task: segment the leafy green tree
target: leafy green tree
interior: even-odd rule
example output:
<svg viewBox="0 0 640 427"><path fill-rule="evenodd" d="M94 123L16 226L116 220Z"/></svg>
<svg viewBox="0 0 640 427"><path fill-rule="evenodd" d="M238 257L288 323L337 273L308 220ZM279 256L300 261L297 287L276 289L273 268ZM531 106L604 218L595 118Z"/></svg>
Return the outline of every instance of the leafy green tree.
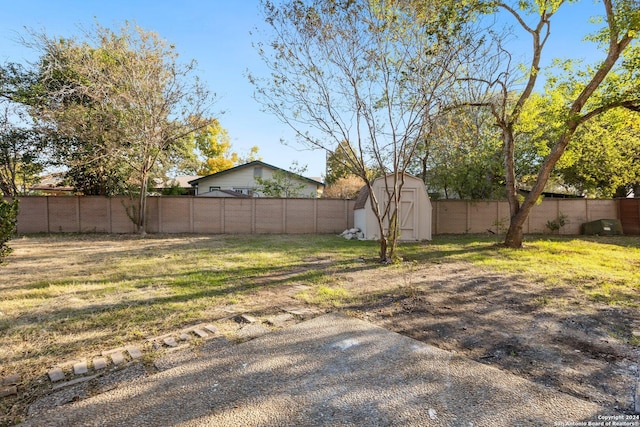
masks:
<svg viewBox="0 0 640 427"><path fill-rule="evenodd" d="M346 140L354 151L344 158L349 164L349 170L360 177L369 188L371 205L377 219L380 238L380 260L393 261L398 235L398 211L404 175L412 160L419 140L427 130L429 119L440 107L440 101L455 82L447 69L453 68L463 51L469 48L467 31L463 24L468 17L465 3L441 0L433 2L391 2L380 0L287 0L280 2L262 1L266 21L272 31L256 46L270 72L269 77L259 78L251 74L250 79L256 86L256 97L266 109L292 128L302 144L335 153ZM385 177L385 203L379 203L372 189L371 170L380 171Z"/></svg>
<svg viewBox="0 0 640 427"><path fill-rule="evenodd" d="M119 171L130 174L127 184L135 185L136 201L132 207L132 219L140 233L144 233L149 179L153 176L154 170L183 144L187 135L210 124L205 113L211 102L211 95L194 75L195 63L179 63L176 48L160 38L157 34L126 23L118 33L97 25L93 32L88 32L83 39L60 39L43 34L37 35L31 45L42 53L38 73L38 82L43 100L34 104L33 115L42 123L47 124L68 141L82 148L73 152L87 154L83 167L90 168L108 159L106 166L113 170L112 160Z"/></svg>
<svg viewBox="0 0 640 427"><path fill-rule="evenodd" d="M352 168L352 165L358 165L356 152L354 149L349 143L348 141L343 141L338 144L333 152L328 152L326 160L326 175L324 181L328 186L334 183L339 179L355 174Z"/></svg>
<svg viewBox="0 0 640 427"><path fill-rule="evenodd" d="M629 187L640 180L640 158L637 147L637 142L640 138L640 115L627 109L613 109L602 113L586 122L576 130L573 140L557 163L549 180L567 189L592 197L603 197L607 198L615 196L619 189ZM516 138L521 150L528 150L533 169L539 166L562 131L562 111L568 100L557 88L554 93L540 94L533 94L525 105L517 129ZM527 178L523 177L521 181L527 184Z"/></svg>
<svg viewBox="0 0 640 427"><path fill-rule="evenodd" d="M26 194L28 187L39 180L38 176L49 162L46 155L47 149L46 139L34 129L25 126L25 117L26 113L20 102L25 86L31 82L31 76L20 66L13 64L8 64L0 68L0 190L4 196L15 196L21 194Z"/></svg>
<svg viewBox="0 0 640 427"><path fill-rule="evenodd" d="M4 200L0 197L0 265L6 257L12 250L8 245L9 240L12 238L15 232L18 212L18 206L19 204L18 199L11 201Z"/></svg>
<svg viewBox="0 0 640 427"><path fill-rule="evenodd" d="M501 164L500 139L491 116L478 109L468 108L461 108L443 114L433 121L429 134L426 135L418 148L411 170L414 175L422 177L429 191L445 198L478 199L504 198L503 168Z"/></svg>
<svg viewBox="0 0 640 427"><path fill-rule="evenodd" d="M596 43L603 49L605 57L600 63L587 65L580 69L574 69L575 64L566 61L555 63L560 68L556 79L550 81L550 85L560 89L571 97L558 112L557 135L550 145L547 153L539 164L531 190L521 202L519 195L515 160L516 156L516 128L520 122L525 105L532 95L541 72L541 60L544 49L551 35L551 22L558 9L567 2L561 0L545 1L534 0L513 2L480 2L485 7L489 6L494 13L501 11L514 18L516 23L532 40L529 64L521 67L512 61L513 56L505 47L503 39L495 39L495 53L491 55L478 51L478 60L472 68L476 72L462 79L478 94L480 86L486 89L482 97L475 97L465 105L486 106L493 115L502 134L506 189L510 210L510 223L504 240L507 247L522 247L523 226L532 208L536 204L551 176L554 168L568 148L580 126L602 113L617 108L627 108L633 111L640 111L640 47L637 42L640 31L640 10L636 0L602 0L604 16L598 21L604 27L587 39ZM515 78L519 69L526 71L520 80Z"/></svg>
<svg viewBox="0 0 640 427"><path fill-rule="evenodd" d="M610 198L614 197L619 188L629 186L640 181L640 158L638 144L640 140L640 115L625 110L610 110L584 124L576 133L574 137L574 143L568 147L563 159L557 170L564 184L575 188L582 193L592 197Z"/></svg>
<svg viewBox="0 0 640 427"><path fill-rule="evenodd" d="M46 163L42 153L43 142L37 133L32 130L19 128L7 123L4 125L0 124L0 190L4 196L14 196L26 194L30 185L37 183Z"/></svg>

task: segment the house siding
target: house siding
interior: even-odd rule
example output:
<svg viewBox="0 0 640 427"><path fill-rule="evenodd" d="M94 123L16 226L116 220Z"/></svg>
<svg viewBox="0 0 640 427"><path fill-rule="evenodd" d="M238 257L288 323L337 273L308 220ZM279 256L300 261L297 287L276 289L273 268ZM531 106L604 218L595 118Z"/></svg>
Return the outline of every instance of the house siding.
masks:
<svg viewBox="0 0 640 427"><path fill-rule="evenodd" d="M196 195L202 195L209 192L211 187L218 187L222 190L252 189L258 197L265 195L256 190L259 186L254 177L254 169L259 167L262 171L262 179L272 179L274 171L266 166L250 166L248 167L239 169L232 172L217 174L202 178L197 184L197 188ZM318 186L304 181L299 181L305 185L300 192L300 197L316 197L319 195Z"/></svg>

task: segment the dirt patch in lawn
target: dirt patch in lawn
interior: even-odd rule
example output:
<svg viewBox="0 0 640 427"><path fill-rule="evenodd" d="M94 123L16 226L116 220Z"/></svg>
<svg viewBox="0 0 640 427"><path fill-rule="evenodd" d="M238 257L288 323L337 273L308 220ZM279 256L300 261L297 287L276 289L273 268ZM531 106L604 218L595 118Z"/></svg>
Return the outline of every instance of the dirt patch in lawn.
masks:
<svg viewBox="0 0 640 427"><path fill-rule="evenodd" d="M360 272L344 275L343 286L353 294L371 293L371 297L342 308L348 312L385 328L445 350L455 351L479 362L492 365L538 383L583 399L589 400L610 408L632 413L639 376L638 363L640 354L637 335L640 330L640 316L637 309L595 305L570 288L549 288L542 284L526 282L519 278L485 271L467 264L433 264L419 266L401 274Z"/></svg>
<svg viewBox="0 0 640 427"><path fill-rule="evenodd" d="M445 350L454 351L479 362L493 366L559 391L627 413L634 413L636 388L640 386L639 369L640 352L637 335L640 330L640 315L637 309L600 305L589 301L577 291L568 287L549 288L543 284L528 282L519 277L487 271L465 263L413 265L409 268L364 268L334 274L333 289L338 289L337 298L320 304L327 311L340 311ZM264 315L301 299L314 301L308 294L320 293L318 287L301 286L296 295L295 287L287 292L266 289L244 302L246 310Z"/></svg>
<svg viewBox="0 0 640 427"><path fill-rule="evenodd" d="M362 268L334 273L332 281L322 286L298 285L284 289L266 288L257 292L234 309L265 316L283 307L305 301L318 304L326 311L340 311L445 350L456 352L479 362L490 365L551 388L626 413L634 413L636 388L640 387L638 334L640 330L640 314L637 309L602 305L590 301L576 290L569 287L550 287L515 276L488 271L466 263L418 264L381 268L363 262ZM326 289L335 289L335 299L322 300Z"/></svg>

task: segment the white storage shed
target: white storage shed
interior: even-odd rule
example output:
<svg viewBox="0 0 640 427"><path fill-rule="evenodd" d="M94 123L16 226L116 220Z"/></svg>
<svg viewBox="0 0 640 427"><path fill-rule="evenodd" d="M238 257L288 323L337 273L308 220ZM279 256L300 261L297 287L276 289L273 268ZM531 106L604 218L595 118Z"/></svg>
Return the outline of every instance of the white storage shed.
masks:
<svg viewBox="0 0 640 427"><path fill-rule="evenodd" d="M431 240L432 236L431 230L432 224L432 206L424 183L421 179L404 173L404 184L402 185L399 214L400 222L400 241L410 241ZM366 240L380 240L380 233L378 223L372 208L367 187L364 187L360 192L354 208L354 226L360 230ZM385 190L385 177L380 177L373 182L372 187L378 203L383 203L381 210L388 204L388 197ZM391 174L386 176L387 184L392 188L394 184L394 176ZM388 229L388 219L385 231Z"/></svg>

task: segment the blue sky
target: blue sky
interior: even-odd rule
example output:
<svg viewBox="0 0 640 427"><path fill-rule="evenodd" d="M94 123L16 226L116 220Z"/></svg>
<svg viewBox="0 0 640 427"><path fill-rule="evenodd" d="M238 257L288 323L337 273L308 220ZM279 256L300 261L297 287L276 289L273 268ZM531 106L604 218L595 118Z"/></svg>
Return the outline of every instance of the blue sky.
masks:
<svg viewBox="0 0 640 427"><path fill-rule="evenodd" d="M24 34L24 27L45 31L50 36L70 36L80 34L80 25L90 29L96 20L103 26L117 28L126 20L133 21L145 29L156 32L163 38L176 45L177 50L185 61L195 59L199 65L198 74L220 98L215 109L225 112L218 117L222 125L227 129L232 140L233 150L242 154L247 152L251 146L257 145L263 161L282 168L289 168L294 161L308 167L306 175L316 177L323 175L325 168L325 152L317 150L310 151L295 143L290 130L273 116L262 112L252 96L253 88L246 78L247 69L258 75L263 74L262 64L251 44L253 40L250 31L263 25L256 0L109 0L0 0L0 61L22 62L35 59L33 54L16 41L18 34ZM552 45L547 56L568 55L589 56L594 49L580 42L584 33L584 24L593 11L601 11L601 6L594 8L592 0L583 0L577 5L565 5L553 27ZM281 139L288 140L287 146L280 143Z"/></svg>

